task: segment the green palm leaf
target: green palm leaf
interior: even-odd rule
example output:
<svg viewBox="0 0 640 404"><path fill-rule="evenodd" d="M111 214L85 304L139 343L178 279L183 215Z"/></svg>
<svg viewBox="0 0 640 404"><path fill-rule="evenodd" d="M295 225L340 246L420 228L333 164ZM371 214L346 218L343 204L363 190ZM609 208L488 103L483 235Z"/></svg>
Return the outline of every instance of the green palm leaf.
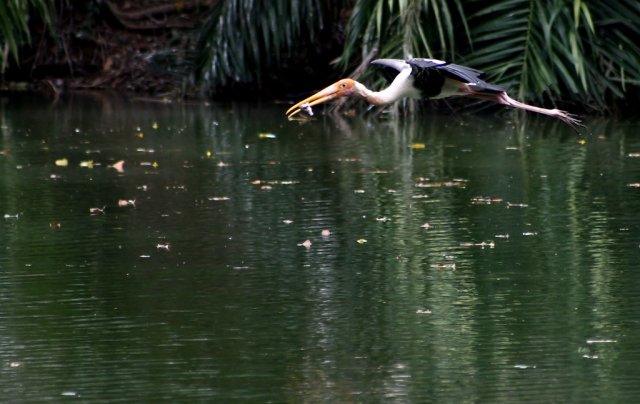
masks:
<svg viewBox="0 0 640 404"><path fill-rule="evenodd" d="M12 0L10 1L0 1L0 72L5 70L10 54L18 63L18 51L20 46L30 41L29 20L32 11L39 15L45 22L49 23L49 10L52 5L52 0Z"/></svg>

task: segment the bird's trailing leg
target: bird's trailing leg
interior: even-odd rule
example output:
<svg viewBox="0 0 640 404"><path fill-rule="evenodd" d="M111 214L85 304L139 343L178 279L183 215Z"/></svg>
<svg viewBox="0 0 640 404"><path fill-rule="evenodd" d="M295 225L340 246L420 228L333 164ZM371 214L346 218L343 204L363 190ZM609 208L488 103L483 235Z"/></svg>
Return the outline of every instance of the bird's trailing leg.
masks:
<svg viewBox="0 0 640 404"><path fill-rule="evenodd" d="M575 116L565 111L557 109L549 109L533 106L513 99L505 92L501 92L499 93L493 94L488 97L479 97L485 99L490 99L500 104L514 108L538 113L557 118L569 125L576 130L579 128L585 126Z"/></svg>

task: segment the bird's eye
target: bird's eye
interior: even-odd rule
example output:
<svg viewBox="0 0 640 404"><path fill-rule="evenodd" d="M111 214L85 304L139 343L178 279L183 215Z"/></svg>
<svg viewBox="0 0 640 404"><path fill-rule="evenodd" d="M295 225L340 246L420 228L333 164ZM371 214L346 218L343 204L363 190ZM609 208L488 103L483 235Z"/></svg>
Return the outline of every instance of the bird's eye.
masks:
<svg viewBox="0 0 640 404"><path fill-rule="evenodd" d="M338 86L342 89L343 89L347 87L348 86L344 83L342 83Z"/></svg>

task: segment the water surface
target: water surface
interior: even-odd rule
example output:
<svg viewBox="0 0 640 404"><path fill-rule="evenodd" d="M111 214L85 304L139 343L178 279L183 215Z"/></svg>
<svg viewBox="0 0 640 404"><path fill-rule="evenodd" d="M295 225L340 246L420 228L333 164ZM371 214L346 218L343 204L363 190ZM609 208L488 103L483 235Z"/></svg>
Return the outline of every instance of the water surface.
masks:
<svg viewBox="0 0 640 404"><path fill-rule="evenodd" d="M283 105L182 104L79 98L52 103L8 97L0 105L0 392L7 402L70 399L115 401L372 402L628 402L640 394L640 121L589 120L589 133L579 135L549 119L498 115L337 118L322 117L304 125L285 121ZM122 172L112 166L124 160Z"/></svg>

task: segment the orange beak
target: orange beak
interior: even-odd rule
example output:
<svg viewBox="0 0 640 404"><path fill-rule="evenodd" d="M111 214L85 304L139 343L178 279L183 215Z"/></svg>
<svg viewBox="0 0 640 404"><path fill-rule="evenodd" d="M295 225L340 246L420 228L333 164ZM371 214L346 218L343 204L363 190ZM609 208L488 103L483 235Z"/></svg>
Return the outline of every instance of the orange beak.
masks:
<svg viewBox="0 0 640 404"><path fill-rule="evenodd" d="M286 114L289 120L290 119L302 111L306 111L309 115L313 115L310 107L338 98L352 95L352 84L350 79L343 79L331 85L311 96L297 103L287 110Z"/></svg>

